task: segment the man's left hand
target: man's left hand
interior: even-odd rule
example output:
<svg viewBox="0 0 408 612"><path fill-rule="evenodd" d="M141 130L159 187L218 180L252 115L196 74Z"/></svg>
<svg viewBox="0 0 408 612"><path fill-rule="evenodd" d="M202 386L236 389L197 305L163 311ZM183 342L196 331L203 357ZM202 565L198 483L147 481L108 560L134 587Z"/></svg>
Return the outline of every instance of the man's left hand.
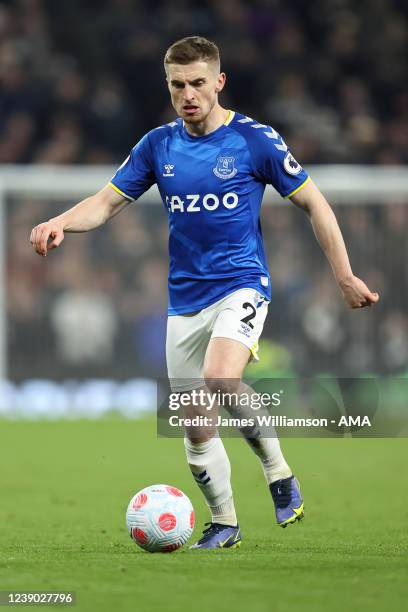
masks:
<svg viewBox="0 0 408 612"><path fill-rule="evenodd" d="M376 292L372 292L362 280L355 276L352 277L344 281L340 281L339 284L341 290L344 298L350 308L354 309L358 308L362 308L376 304L379 300L379 294Z"/></svg>

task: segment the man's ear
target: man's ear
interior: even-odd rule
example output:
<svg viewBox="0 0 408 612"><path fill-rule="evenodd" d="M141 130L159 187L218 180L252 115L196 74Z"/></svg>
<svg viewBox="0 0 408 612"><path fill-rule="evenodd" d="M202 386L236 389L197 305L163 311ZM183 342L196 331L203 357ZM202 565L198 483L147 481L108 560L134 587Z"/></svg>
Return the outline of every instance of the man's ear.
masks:
<svg viewBox="0 0 408 612"><path fill-rule="evenodd" d="M218 77L216 87L215 89L216 93L219 93L224 87L226 79L226 77L225 73L220 73Z"/></svg>

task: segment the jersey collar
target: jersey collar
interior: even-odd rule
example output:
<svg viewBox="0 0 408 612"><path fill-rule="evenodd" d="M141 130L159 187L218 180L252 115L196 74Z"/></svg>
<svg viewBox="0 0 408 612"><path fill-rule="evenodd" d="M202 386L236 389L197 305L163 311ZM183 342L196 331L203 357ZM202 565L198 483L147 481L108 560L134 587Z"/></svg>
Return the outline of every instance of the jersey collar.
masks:
<svg viewBox="0 0 408 612"><path fill-rule="evenodd" d="M228 126L232 121L235 115L235 111L228 109L228 114L226 120L217 128L208 134L201 136L193 136L186 130L184 119L182 122L182 127L184 135L191 141L196 141L205 139L213 137L213 135L217 134L219 130L221 130L224 126Z"/></svg>

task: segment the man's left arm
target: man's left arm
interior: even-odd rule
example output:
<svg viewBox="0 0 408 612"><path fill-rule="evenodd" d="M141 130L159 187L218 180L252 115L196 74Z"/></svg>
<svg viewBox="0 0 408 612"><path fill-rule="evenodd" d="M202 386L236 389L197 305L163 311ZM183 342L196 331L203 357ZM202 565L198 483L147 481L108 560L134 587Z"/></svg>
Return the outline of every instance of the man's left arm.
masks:
<svg viewBox="0 0 408 612"><path fill-rule="evenodd" d="M364 282L353 274L344 241L334 213L326 199L310 179L306 185L290 198L293 203L307 213L311 221L315 235L319 243L330 263L336 280L347 304L352 308L362 308L377 303L379 299L378 293L370 291Z"/></svg>

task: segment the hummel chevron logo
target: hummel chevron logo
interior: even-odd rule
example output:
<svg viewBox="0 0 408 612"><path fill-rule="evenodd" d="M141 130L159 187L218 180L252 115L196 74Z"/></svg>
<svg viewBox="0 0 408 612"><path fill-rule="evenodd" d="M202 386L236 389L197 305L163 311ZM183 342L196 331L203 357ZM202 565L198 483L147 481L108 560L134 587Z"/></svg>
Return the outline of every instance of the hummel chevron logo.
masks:
<svg viewBox="0 0 408 612"><path fill-rule="evenodd" d="M267 138L276 140L280 139L280 144L274 143L274 146L280 151L286 152L288 149L287 145L277 132L270 126L264 124L256 123L255 124L253 119L249 117L244 117L236 122L241 123L254 123L250 127L256 129L270 128L267 131L263 131L263 133Z"/></svg>
<svg viewBox="0 0 408 612"><path fill-rule="evenodd" d="M278 133L272 128L270 128L271 131L266 132L268 131L262 132L269 138L274 139L278 139L279 137Z"/></svg>
<svg viewBox="0 0 408 612"><path fill-rule="evenodd" d="M272 139L276 140L280 139L281 143L279 144L274 143L274 145L277 149L281 151L286 152L288 148L285 142L284 141L276 131L271 127L270 126L270 131L265 131L262 133L270 139ZM257 127L255 126L250 126L253 127ZM265 127L267 126L263 126L261 127Z"/></svg>
<svg viewBox="0 0 408 612"><path fill-rule="evenodd" d="M205 470L199 474L197 474L193 473L193 476L197 483L200 484L204 485L208 483L211 479L208 475L206 470Z"/></svg>

